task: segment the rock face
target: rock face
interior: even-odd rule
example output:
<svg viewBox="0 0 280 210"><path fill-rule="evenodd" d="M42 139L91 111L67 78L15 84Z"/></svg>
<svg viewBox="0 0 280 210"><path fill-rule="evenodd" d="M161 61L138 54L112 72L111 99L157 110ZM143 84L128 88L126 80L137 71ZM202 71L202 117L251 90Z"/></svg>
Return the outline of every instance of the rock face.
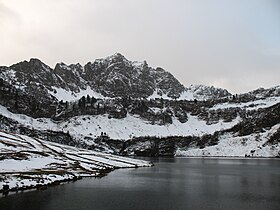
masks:
<svg viewBox="0 0 280 210"><path fill-rule="evenodd" d="M9 67L0 67L0 129L60 143L126 155L163 156L208 154L221 155L225 153L204 149L217 146L219 151L224 150L220 143L227 139L235 139L235 146L242 142L243 153L232 153L232 155L260 155L275 156L280 146L278 139L280 123L279 115L280 93L280 86L267 89L262 88L243 94L233 95L224 89L199 85L183 86L173 75L161 68L153 68L148 66L147 62L141 62L129 61L122 55L118 53L103 59L98 59L83 66L79 64L67 65L59 62L53 69L38 59L32 59L15 64ZM200 150L192 153L187 151L191 148ZM253 142L250 146L246 140ZM257 151L251 154L251 150Z"/></svg>
<svg viewBox="0 0 280 210"><path fill-rule="evenodd" d="M136 98L146 98L154 93L154 91L157 91L159 95L165 94L171 98L178 98L185 89L183 85L172 75L168 72L159 67L155 69L148 66L147 62L135 62L129 61L122 55L118 53L103 59L98 59L92 63L90 62L83 66L76 64L67 65L63 63L58 63L54 69L51 68L38 59L32 59L28 62L26 61L15 64L9 67L0 67L1 74L1 78L14 86L19 88L25 91L29 94L37 95L43 95L46 97L50 97L56 93L56 88L74 93L78 93L89 88L94 91L101 94L106 97L119 97L128 96Z"/></svg>
<svg viewBox="0 0 280 210"><path fill-rule="evenodd" d="M231 92L230 94L227 90L220 88L216 88L212 86L198 85L191 85L190 87L186 88L186 90L193 93L194 97L194 98L207 100L208 99L218 99L227 97L231 96Z"/></svg>
<svg viewBox="0 0 280 210"><path fill-rule="evenodd" d="M125 57L118 53L105 59L101 59L97 60L93 63L87 63L84 68L85 68L85 73L83 76L84 79L89 81L89 85L98 92L105 96L114 97L130 96L136 98L145 98L153 94L154 90L158 90L172 98L179 97L180 93L184 91L183 85L174 77L171 74L160 68L154 69L148 66L148 65L145 61L141 63L128 61Z"/></svg>

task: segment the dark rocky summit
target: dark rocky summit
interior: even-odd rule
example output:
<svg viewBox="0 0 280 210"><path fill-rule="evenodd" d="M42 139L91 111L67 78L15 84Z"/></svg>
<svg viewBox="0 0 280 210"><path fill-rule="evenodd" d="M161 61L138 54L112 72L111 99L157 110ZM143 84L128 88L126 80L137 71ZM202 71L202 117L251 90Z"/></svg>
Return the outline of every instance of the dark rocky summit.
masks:
<svg viewBox="0 0 280 210"><path fill-rule="evenodd" d="M53 88L61 88L67 91L78 93L82 90L86 90L87 87L107 97L119 97L128 96L136 98L146 98L154 93L154 91L157 91L159 95L165 94L171 98L178 98L185 89L184 87L173 75L159 67L155 69L148 66L147 62L133 62L129 61L122 55L118 53L104 59L98 59L92 63L90 62L83 66L79 64L75 64L67 65L63 63L58 63L54 69L51 68L38 59L32 59L15 64L9 67L0 67L1 78L11 84L16 85L20 88L33 95L44 94L44 96L50 97L50 94L56 90Z"/></svg>

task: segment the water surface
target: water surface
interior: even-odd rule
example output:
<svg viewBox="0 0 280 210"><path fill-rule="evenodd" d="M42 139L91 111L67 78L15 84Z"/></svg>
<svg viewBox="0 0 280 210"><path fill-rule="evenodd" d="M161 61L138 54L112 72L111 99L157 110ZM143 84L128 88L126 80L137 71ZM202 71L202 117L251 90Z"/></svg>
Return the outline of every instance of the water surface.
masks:
<svg viewBox="0 0 280 210"><path fill-rule="evenodd" d="M43 191L35 191L22 193L0 198L0 209L6 210L13 209L45 210L100 209L107 209L122 210L131 209L135 210L152 209L166 209L170 210L175 209L236 209L240 210L261 209L267 210L271 209L280 210L280 159L226 159L204 158L161 158L151 160L155 163L155 167L148 168L126 169L117 170L102 179L88 178L72 183L56 187L51 187Z"/></svg>

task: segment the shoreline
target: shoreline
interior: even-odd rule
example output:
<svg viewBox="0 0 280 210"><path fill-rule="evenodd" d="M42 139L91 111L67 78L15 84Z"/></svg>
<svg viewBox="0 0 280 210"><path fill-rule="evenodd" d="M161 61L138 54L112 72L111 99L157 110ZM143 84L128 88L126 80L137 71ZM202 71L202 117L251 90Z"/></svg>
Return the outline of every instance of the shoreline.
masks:
<svg viewBox="0 0 280 210"><path fill-rule="evenodd" d="M26 186L8 188L4 186L10 186L7 184L8 185L3 185L0 189L0 198L7 196L11 193L25 192L29 190L38 190L38 191L47 189L47 188L64 184L75 182L84 178L92 178L101 179L101 178L106 176L110 173L116 170L134 168L138 168L153 167L154 165L151 161L149 165L141 166L129 167L125 167L119 168L117 167L113 169L104 170L100 170L98 174L90 174L78 175L70 174L73 175L72 178L67 178L59 180L55 180L49 183L47 183L43 184L39 183L35 185L24 185ZM7 173L2 173L1 175L7 175Z"/></svg>

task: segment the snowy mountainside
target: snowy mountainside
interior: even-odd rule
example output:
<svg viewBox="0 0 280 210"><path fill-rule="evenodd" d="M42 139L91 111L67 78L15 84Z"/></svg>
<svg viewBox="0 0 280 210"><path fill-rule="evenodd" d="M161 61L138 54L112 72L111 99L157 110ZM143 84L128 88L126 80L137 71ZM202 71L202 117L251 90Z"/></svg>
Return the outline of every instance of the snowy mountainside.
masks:
<svg viewBox="0 0 280 210"><path fill-rule="evenodd" d="M188 115L188 122L182 123L174 117L171 124L164 125L152 124L142 119L138 116L132 115L128 115L124 118L120 119L108 118L108 115L99 115L95 116L89 115L85 115L74 117L62 122L56 122L46 118L40 118L36 119L20 114L15 114L8 111L6 107L0 106L1 115L14 120L23 126L39 130L48 130L69 132L74 137L82 139L85 137L92 138L96 138L100 136L101 132L105 132L111 139L127 140L134 137L147 136L156 136L160 137L175 136L183 136L192 135L199 136L205 134L210 134L220 130L230 128L237 124L240 120L238 117L230 122L224 122L221 120L217 123L209 125L204 120L200 120L197 116Z"/></svg>
<svg viewBox="0 0 280 210"><path fill-rule="evenodd" d="M246 93L233 95L224 89L200 85L183 86L173 75L161 68L152 68L145 62L128 61L122 54L117 53L108 57L89 62L85 65L58 63L53 69L38 59L20 62L9 67L0 66L0 129L41 139L84 148L88 148L117 154L164 155L175 155L177 149L181 151L186 150L190 147L197 148L212 146L223 141L223 136L232 136L232 138L252 135L251 139L260 136L264 140L271 137L257 134L266 132L279 124L280 85L266 89L262 88ZM276 145L279 140L275 139L270 145Z"/></svg>
<svg viewBox="0 0 280 210"><path fill-rule="evenodd" d="M278 156L278 147L279 139L276 134L275 140L271 141L270 138L275 133L280 131L276 129L280 124L280 97L272 97L270 98L237 104L234 100L226 103L214 104L202 102L188 102L182 101L169 104L169 113L171 118L171 122L166 121L167 115L164 114L168 101L164 101L164 107L150 107L161 104L161 100L152 100L147 104L148 110L141 112L143 116L136 113L127 113L123 118L115 118L111 117L107 114L74 116L58 122L48 118L34 118L21 114L17 114L10 112L5 106L0 106L1 116L2 114L0 129L40 137L47 140L59 142L70 145L76 145L86 148L91 148L116 154L143 155L170 155L210 155L243 156L251 154L247 150L254 150L262 145L268 145L264 148L277 148L272 152L260 153L254 154L266 154L265 156L273 155ZM227 148L225 148L228 136L228 142L232 139L237 142L246 139L250 142L242 152L234 151L240 149L240 147L233 147L229 143ZM186 116L183 120L174 113L178 106L185 107ZM165 119L165 123L156 123L157 115L151 115L147 118L146 113L151 114L150 110L157 114ZM207 150L222 142L222 147L217 146L218 150L214 152L206 152ZM60 138L56 138L50 131L55 133ZM232 147L231 153L224 152ZM265 133L269 131L269 135ZM216 152L220 149L220 153Z"/></svg>
<svg viewBox="0 0 280 210"><path fill-rule="evenodd" d="M196 85L191 85L190 87L186 88L186 93L192 93L194 99L205 100L212 99L216 99L229 97L232 95L226 89L218 88L212 87L214 86Z"/></svg>
<svg viewBox="0 0 280 210"><path fill-rule="evenodd" d="M279 140L280 126L279 124L274 126L270 129L262 133L253 133L248 135L242 136L238 136L231 133L227 133L219 137L219 144L203 148L191 147L186 149L180 148L176 151L176 156L190 156L205 157L209 156L214 157L280 157L280 142ZM275 136L275 138L278 134L278 143L272 144L267 140Z"/></svg>
<svg viewBox="0 0 280 210"><path fill-rule="evenodd" d="M141 137L129 140L125 143L126 146L123 150L123 154L151 156L192 156L231 157L280 157L280 102L267 108L256 108L256 110L251 110L246 113L236 125L228 129L222 129L211 134L203 134L200 136L174 136L165 138L153 137Z"/></svg>
<svg viewBox="0 0 280 210"><path fill-rule="evenodd" d="M280 97L280 87L279 85L268 89L263 88L259 88L248 93L240 94L240 95L245 97L246 96L250 96L250 95L255 97L257 99L262 99L270 97Z"/></svg>
<svg viewBox="0 0 280 210"><path fill-rule="evenodd" d="M185 87L185 90L180 93L179 97L176 97L177 100L200 100L200 101L204 100L208 100L223 99L232 96L232 94L225 89L213 87L214 86L196 85L192 85L188 87ZM152 99L161 98L169 100L172 100L172 97L170 97L166 94L162 93L160 90L156 89L153 93L153 94L148 97L148 99Z"/></svg>
<svg viewBox="0 0 280 210"><path fill-rule="evenodd" d="M141 160L111 155L68 146L41 140L36 138L31 138L27 136L8 133L0 131L0 186L3 186L0 191L27 189L51 184L60 182L74 180L86 176L100 176L105 173L107 173L116 168L130 168L151 166L151 163Z"/></svg>

